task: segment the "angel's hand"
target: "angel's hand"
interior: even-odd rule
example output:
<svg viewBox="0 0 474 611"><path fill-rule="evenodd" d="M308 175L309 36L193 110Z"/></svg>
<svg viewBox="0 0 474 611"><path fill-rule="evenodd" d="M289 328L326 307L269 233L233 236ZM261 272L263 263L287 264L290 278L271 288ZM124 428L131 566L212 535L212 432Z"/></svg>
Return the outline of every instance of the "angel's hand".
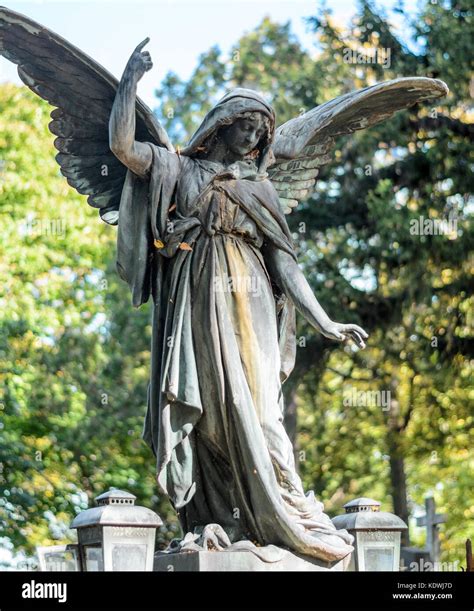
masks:
<svg viewBox="0 0 474 611"><path fill-rule="evenodd" d="M137 81L139 81L147 71L151 70L153 65L149 51L141 51L150 40L148 37L136 47L129 59L126 68L126 73L133 77Z"/></svg>
<svg viewBox="0 0 474 611"><path fill-rule="evenodd" d="M322 334L330 339L340 340L338 341L351 340L360 348L365 348L365 344L364 340L368 339L368 335L360 326L353 324L344 324L331 321L321 329Z"/></svg>

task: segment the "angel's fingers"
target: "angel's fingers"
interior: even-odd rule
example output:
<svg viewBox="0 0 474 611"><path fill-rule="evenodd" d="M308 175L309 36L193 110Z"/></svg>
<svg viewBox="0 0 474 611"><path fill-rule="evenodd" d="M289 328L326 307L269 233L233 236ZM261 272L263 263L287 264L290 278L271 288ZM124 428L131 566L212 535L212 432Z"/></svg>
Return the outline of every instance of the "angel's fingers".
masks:
<svg viewBox="0 0 474 611"><path fill-rule="evenodd" d="M352 331L351 336L351 337L358 347L363 348L365 348L365 343L362 338L357 331Z"/></svg>
<svg viewBox="0 0 474 611"><path fill-rule="evenodd" d="M140 52L143 48L151 40L149 39L151 38L147 37L135 48L135 52Z"/></svg>
<svg viewBox="0 0 474 611"><path fill-rule="evenodd" d="M368 334L364 329L359 326L354 324L353 326L352 324L353 329L363 338L366 339L368 338Z"/></svg>
<svg viewBox="0 0 474 611"><path fill-rule="evenodd" d="M344 326L344 331L350 333L356 332L354 333L356 333L363 338L366 339L368 338L368 334L359 326L355 324L348 324Z"/></svg>

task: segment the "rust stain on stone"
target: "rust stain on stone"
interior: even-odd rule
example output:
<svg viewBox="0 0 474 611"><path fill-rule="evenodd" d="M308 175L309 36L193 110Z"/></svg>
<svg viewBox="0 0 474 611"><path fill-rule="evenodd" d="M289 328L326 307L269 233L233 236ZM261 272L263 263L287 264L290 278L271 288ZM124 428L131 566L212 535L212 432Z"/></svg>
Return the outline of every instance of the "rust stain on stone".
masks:
<svg viewBox="0 0 474 611"><path fill-rule="evenodd" d="M237 329L236 335L240 346L240 354L251 394L260 419L261 403L259 377L259 359L260 355L258 339L252 324L251 295L249 288L251 279L249 275L250 268L242 259L242 255L234 240L225 240L225 247L232 284L231 296L233 308L235 310L234 323Z"/></svg>

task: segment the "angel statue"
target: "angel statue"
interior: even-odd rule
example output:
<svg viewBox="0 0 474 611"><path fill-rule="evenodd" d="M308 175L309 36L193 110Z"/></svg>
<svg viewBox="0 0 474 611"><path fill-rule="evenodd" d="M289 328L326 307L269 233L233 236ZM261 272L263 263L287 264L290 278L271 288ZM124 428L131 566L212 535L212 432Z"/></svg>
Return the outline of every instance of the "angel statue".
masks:
<svg viewBox="0 0 474 611"><path fill-rule="evenodd" d="M206 544L207 548L282 549L330 563L346 558L353 551L351 534L336 529L312 492L305 494L295 464L292 445L283 425L284 404L281 387L292 371L295 358L295 309L324 336L339 341L352 341L362 349L368 334L358 325L334 322L318 302L300 268L285 214L311 194L319 168L326 162L338 136L369 127L418 102L448 94L444 82L427 78L399 78L340 96L277 127L273 107L259 93L242 87L228 91L206 116L184 150L175 149L154 114L136 95L138 81L153 67L149 52L143 50L148 38L135 48L119 82L96 62L55 33L20 14L0 8L0 53L18 66L19 77L33 91L54 106L50 130L55 135L56 159L66 180L98 210L102 220L117 227L117 270L130 287L134 307L153 299L153 323L150 384L143 437L156 455L158 485L171 501L186 536L179 549Z"/></svg>

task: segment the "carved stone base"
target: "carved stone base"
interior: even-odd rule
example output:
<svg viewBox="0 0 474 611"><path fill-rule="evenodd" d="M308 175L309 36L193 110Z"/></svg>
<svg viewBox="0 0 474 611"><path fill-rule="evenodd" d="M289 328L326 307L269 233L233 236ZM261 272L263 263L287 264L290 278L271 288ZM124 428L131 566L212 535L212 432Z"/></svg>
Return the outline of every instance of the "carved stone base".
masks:
<svg viewBox="0 0 474 611"><path fill-rule="evenodd" d="M205 571L335 571L344 571L350 561L350 555L340 561L331 563L304 556L299 556L287 550L282 550L281 559L274 562L265 562L252 552L246 551L190 551L173 553L157 552L154 558L154 571L162 572L167 571L181 571L185 572L196 571L200 572Z"/></svg>

